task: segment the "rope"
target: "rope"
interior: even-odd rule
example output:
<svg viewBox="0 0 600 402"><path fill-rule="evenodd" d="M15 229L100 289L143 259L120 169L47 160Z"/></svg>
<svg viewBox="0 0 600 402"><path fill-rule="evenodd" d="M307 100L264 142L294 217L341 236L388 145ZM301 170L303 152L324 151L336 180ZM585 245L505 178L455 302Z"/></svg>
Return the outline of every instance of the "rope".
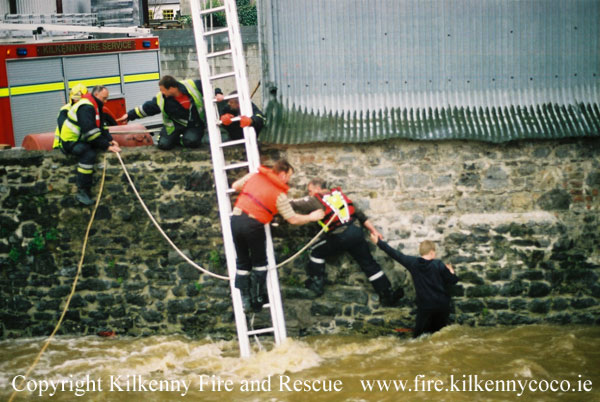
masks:
<svg viewBox="0 0 600 402"><path fill-rule="evenodd" d="M218 279L226 280L229 281L229 277L224 276L213 273L198 265L188 257L179 249L162 229L149 210L140 196L134 184L122 159L119 153L116 153L117 156L130 185L143 208L146 213L150 219L157 229L177 253L187 262L191 265L198 270Z"/></svg>
<svg viewBox="0 0 600 402"><path fill-rule="evenodd" d="M20 389L38 363L42 355L45 351L54 337L60 327L65 316L72 298L75 292L76 287L81 271L88 239L91 228L101 197L104 185L106 173L106 165L107 155L105 152L104 159L104 167L100 185L100 188L97 199L88 224L83 243L81 259L80 259L77 270L72 286L71 291L67 298L63 311L55 327L38 354L34 361L25 374L18 387ZM17 390L15 389L7 402L12 402L17 394Z"/></svg>
<svg viewBox="0 0 600 402"><path fill-rule="evenodd" d="M316 242L316 241L320 236L320 235L326 231L331 223L335 217L335 215L333 215L323 228L302 248L296 253L292 256L284 261L278 264L275 268L279 268L294 260L300 256L306 249Z"/></svg>

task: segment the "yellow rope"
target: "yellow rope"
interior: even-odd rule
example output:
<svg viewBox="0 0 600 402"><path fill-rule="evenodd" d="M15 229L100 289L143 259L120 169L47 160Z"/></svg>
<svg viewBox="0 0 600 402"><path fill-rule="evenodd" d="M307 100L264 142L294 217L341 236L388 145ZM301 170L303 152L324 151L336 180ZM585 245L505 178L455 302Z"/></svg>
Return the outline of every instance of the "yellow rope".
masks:
<svg viewBox="0 0 600 402"><path fill-rule="evenodd" d="M73 282L70 294L67 298L63 311L55 327L38 354L34 361L25 374L18 387L17 388L20 389L39 361L42 355L45 351L54 337L60 327L68 309L71 299L75 292L76 287L81 270L85 255L85 252L90 230L100 201L105 180L106 170L107 155L105 152L104 159L104 167L101 180L99 193L87 227L83 243L81 259L80 259L76 275ZM15 388L8 401L9 402L13 402L17 392Z"/></svg>

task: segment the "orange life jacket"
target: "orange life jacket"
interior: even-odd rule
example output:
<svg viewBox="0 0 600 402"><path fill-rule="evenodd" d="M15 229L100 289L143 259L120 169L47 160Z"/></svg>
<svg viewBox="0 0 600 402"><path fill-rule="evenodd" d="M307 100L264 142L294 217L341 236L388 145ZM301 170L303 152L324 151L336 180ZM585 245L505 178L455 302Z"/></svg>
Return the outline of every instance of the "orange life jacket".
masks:
<svg viewBox="0 0 600 402"><path fill-rule="evenodd" d="M277 199L281 193L287 193L289 186L281 181L275 172L268 168L260 166L258 172L250 177L243 186L241 193L236 202L235 207L239 208L247 214L252 215L255 219L264 224L269 223L278 212L276 204Z"/></svg>
<svg viewBox="0 0 600 402"><path fill-rule="evenodd" d="M330 190L330 193L324 195L316 194L316 198L326 207L325 216L319 223L323 226L333 217L333 219L329 226L330 229L333 229L351 221L355 212L355 209L351 200L342 192L341 188L337 187Z"/></svg>
<svg viewBox="0 0 600 402"><path fill-rule="evenodd" d="M101 128L101 122L100 115L99 106L96 100L92 95L91 93L87 93L83 95L82 94L82 98L85 98L91 102L95 110L95 119L96 127Z"/></svg>

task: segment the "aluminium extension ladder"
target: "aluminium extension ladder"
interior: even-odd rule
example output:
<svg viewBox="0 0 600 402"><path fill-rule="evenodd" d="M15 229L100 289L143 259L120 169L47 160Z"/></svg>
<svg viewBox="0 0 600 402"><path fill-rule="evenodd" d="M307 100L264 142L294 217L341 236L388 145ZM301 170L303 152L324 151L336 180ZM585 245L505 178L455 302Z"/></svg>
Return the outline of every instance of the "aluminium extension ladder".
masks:
<svg viewBox="0 0 600 402"><path fill-rule="evenodd" d="M251 127L244 128L244 138L240 140L222 142L219 126L220 121L214 96L213 82L223 82L222 80L234 80L237 95L224 96L226 100L238 97L241 115L252 116L252 108L247 79L245 62L242 45L235 0L222 0L222 6L213 7L216 2L209 0L191 0L191 11L200 72L205 103L206 120L208 129L216 188L230 285L241 356L246 357L250 355L250 336L273 333L275 344L279 344L286 339L286 330L272 241L269 225L265 225L268 262L267 285L269 301L264 307L270 309L272 327L248 331L247 318L244 312L240 292L234 285L236 269L236 254L231 231L230 220L232 209L230 196L236 192L229 187L227 173L235 169L246 168L251 172L257 172L260 162L255 130ZM233 71L214 75L208 59L229 58L233 66ZM229 163L225 159L225 149L229 147L240 147L245 146L246 161ZM227 38L228 48L219 51L209 50L209 42L217 38ZM225 12L226 26L215 28L211 22L215 14Z"/></svg>

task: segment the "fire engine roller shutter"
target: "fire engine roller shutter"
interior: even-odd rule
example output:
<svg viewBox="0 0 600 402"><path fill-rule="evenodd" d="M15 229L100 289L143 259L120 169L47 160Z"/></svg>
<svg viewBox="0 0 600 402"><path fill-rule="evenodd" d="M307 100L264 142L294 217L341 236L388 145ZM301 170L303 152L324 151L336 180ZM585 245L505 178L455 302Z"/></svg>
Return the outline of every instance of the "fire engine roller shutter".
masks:
<svg viewBox="0 0 600 402"><path fill-rule="evenodd" d="M131 53L123 53L121 56L121 67L124 77L124 90L126 102L128 110L141 105L145 102L152 99L159 92L158 83L160 76L160 69L159 56L158 52L133 52ZM147 125L150 123L162 122L162 118L158 116L151 117L139 120L140 124Z"/></svg>
<svg viewBox="0 0 600 402"><path fill-rule="evenodd" d="M26 134L37 133L53 131L56 125L56 120L60 106L65 103L64 79L61 60L57 58L42 60L11 60L7 62L7 73L11 88L11 95L10 99L15 143L19 147Z"/></svg>
<svg viewBox="0 0 600 402"><path fill-rule="evenodd" d="M111 97L124 96L129 109L139 105L155 96L158 91L158 81L160 77L159 51L138 51L129 53L52 57L37 59L7 60L7 72L10 85L10 99L15 145L20 146L25 136L30 134L54 131L59 109L66 101L68 95L65 80L70 87L82 81L90 90L96 85L104 85L109 89ZM142 120L142 124L161 122L160 115Z"/></svg>
<svg viewBox="0 0 600 402"><path fill-rule="evenodd" d="M79 82L84 83L90 92L95 85L102 85L107 87L112 98L113 97L122 94L118 58L118 54L109 54L107 55L92 55L69 57L64 58L66 76L70 87Z"/></svg>

